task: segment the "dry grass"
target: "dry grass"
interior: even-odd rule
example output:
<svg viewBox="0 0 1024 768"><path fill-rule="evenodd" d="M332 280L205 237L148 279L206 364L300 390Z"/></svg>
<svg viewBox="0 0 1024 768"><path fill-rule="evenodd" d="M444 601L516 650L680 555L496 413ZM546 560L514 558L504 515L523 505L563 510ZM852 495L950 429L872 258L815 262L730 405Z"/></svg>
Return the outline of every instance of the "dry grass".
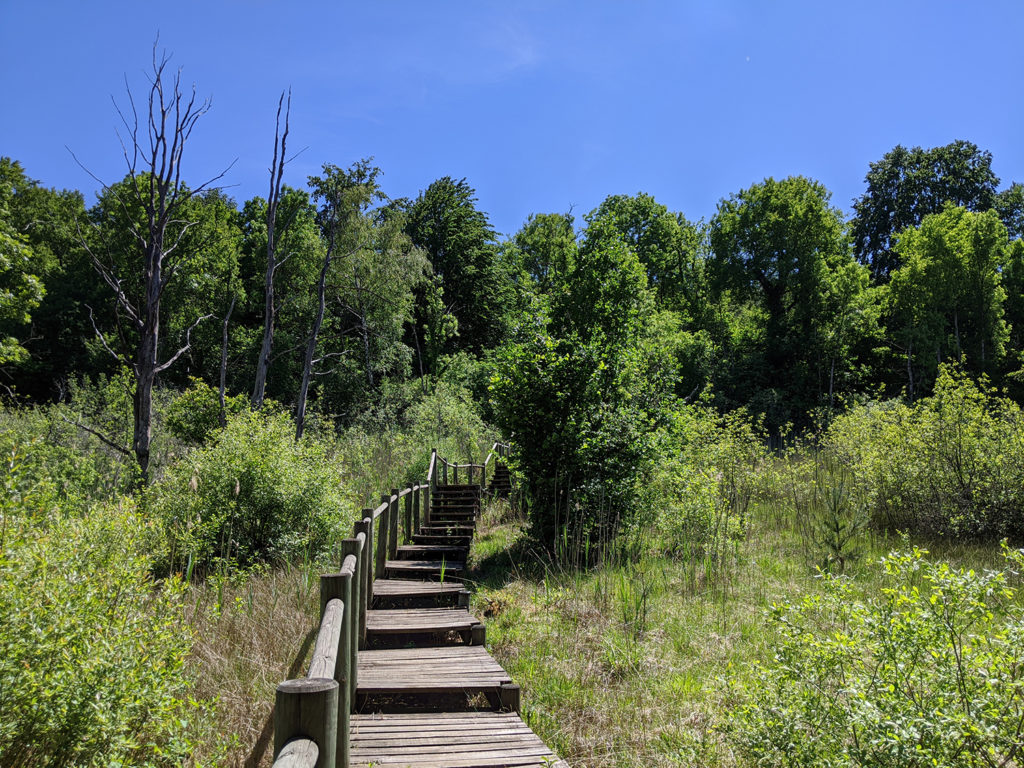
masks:
<svg viewBox="0 0 1024 768"><path fill-rule="evenodd" d="M197 679L196 697L217 700L217 739L195 757L199 765L217 757L217 752L226 748L225 765L234 766L268 766L272 764L273 721L272 714L275 688L278 682L304 674L311 652L319 603L319 571L313 567L281 569L244 575L224 583L195 586L190 591L188 618L196 637L193 653Z"/></svg>

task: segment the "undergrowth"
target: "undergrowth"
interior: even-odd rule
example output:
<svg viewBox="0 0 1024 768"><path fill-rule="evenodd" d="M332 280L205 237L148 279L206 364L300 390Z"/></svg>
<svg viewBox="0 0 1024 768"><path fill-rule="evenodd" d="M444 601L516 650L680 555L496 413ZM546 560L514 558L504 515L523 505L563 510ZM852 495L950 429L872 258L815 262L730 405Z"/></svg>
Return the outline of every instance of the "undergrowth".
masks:
<svg viewBox="0 0 1024 768"><path fill-rule="evenodd" d="M486 510L480 536L474 544L475 611L487 618L490 650L523 689L523 715L528 724L571 765L584 768L602 766L741 766L749 764L734 729L736 712L745 700L744 690L757 690L759 669L768 669L785 635L770 617L771 605L821 595L828 582L814 564L820 550L791 504L764 500L751 505L745 542L731 552L730 567L704 570L698 562L649 554L632 563L609 558L591 569L561 569L526 535L526 527L503 508ZM871 596L884 586L886 577L877 564L886 553L905 544L901 538L861 534L843 565L850 596ZM1000 554L991 546L948 543L932 552L935 557L980 569L1000 564Z"/></svg>

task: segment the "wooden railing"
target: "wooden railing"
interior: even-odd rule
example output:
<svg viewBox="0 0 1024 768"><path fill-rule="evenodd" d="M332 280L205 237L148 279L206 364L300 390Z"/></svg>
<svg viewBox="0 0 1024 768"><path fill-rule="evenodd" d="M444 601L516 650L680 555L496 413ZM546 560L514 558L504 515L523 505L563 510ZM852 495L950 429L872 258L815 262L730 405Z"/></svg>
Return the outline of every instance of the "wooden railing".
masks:
<svg viewBox="0 0 1024 768"><path fill-rule="evenodd" d="M438 456L436 449L432 451L426 481L382 495L378 507L363 509L361 518L354 526L353 536L342 541L340 571L320 576L320 627L307 677L285 681L277 686L275 707L274 768L349 768L349 722L356 693L358 648L365 646L367 611L372 601L374 580L384 576L387 561L396 557L399 538L409 542L422 523L429 524L431 491L439 485L448 485L450 468L453 483L458 483L459 469L468 470L469 482L474 483L475 470L480 469L481 487L485 484L487 465L493 456L507 456L508 446L495 442L484 464L456 464Z"/></svg>
<svg viewBox="0 0 1024 768"><path fill-rule="evenodd" d="M441 458L443 482L447 484L449 480L449 469L451 469L451 483L459 484L459 469L465 470L464 479L468 473L467 481L470 485L475 482L477 471L479 472L481 488L486 488L487 468L493 457L507 458L509 449L508 445L500 442L495 441L483 464L470 463L462 464L451 463Z"/></svg>

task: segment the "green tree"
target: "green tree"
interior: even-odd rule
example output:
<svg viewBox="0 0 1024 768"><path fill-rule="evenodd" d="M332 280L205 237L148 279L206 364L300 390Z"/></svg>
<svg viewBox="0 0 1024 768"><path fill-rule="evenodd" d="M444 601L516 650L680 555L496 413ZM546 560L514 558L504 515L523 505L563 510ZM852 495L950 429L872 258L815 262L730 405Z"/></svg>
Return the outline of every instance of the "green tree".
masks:
<svg viewBox="0 0 1024 768"><path fill-rule="evenodd" d="M616 195L606 198L597 209L586 216L588 224L587 237L591 238L603 232L613 231L634 249L647 274L650 286L655 290L659 301L663 306L698 316L703 314L699 305L703 303L703 261L700 257L701 234L682 214L674 214L648 194L641 193L635 196ZM593 227L597 223L601 223L602 227Z"/></svg>
<svg viewBox="0 0 1024 768"><path fill-rule="evenodd" d="M1014 182L1011 186L1001 191L997 196L995 208L1005 226L1011 239L1017 239L1024 238L1024 185Z"/></svg>
<svg viewBox="0 0 1024 768"><path fill-rule="evenodd" d="M23 326L29 322L31 313L41 302L44 292L42 281L33 272L34 254L25 237L14 230L4 219L4 211L0 208L0 366L24 360L28 353L12 332L19 326Z"/></svg>
<svg viewBox="0 0 1024 768"><path fill-rule="evenodd" d="M79 237L79 229L86 216L81 193L48 189L28 177L19 163L9 158L0 158L0 227L4 227L7 236L15 239L19 251L27 246L31 253L29 273L41 280L46 289L36 311L32 311L28 328L12 317L2 332L6 338L19 337L28 356L22 355L19 364L4 370L7 380L20 395L38 400L53 396L53 385L69 380L71 374L97 373L97 363L84 341L93 335L83 304L96 301L98 294L94 272ZM20 292L12 285L12 296Z"/></svg>
<svg viewBox="0 0 1024 768"><path fill-rule="evenodd" d="M433 183L408 206L407 232L415 245L426 252L447 311L457 319L457 336L446 348L446 353L462 350L476 353L495 346L503 339L507 329L505 311L512 286L510 278L501 259L494 232L485 213L477 209L475 192L464 179L457 181L444 176ZM427 333L428 314L421 309L418 313L418 325Z"/></svg>
<svg viewBox="0 0 1024 768"><path fill-rule="evenodd" d="M527 221L511 240L516 256L509 258L530 280L539 294L549 294L558 286L564 283L566 277L575 265L578 246L574 225L574 218L570 213L562 214L531 214Z"/></svg>
<svg viewBox="0 0 1024 768"><path fill-rule="evenodd" d="M662 414L664 401L672 386L662 386L664 368L658 355L665 345L650 342L663 326L654 322L654 300L645 271L633 249L613 232L600 232L587 237L562 285L553 293L551 313L541 312L521 334L522 339L499 350L491 386L495 420L506 434L515 433L515 444L526 447L517 458L527 479L534 531L544 540L563 547L562 554L579 560L592 544L592 551L611 540L636 511L638 484L650 452L653 425Z"/></svg>
<svg viewBox="0 0 1024 768"><path fill-rule="evenodd" d="M265 391L266 396L285 402L292 401L300 385L302 356L297 352L304 347L315 308L315 287L324 246L316 220L317 208L311 201L309 192L283 185L276 213L275 257L272 308L274 332ZM230 387L233 391L252 391L266 334L266 285L268 237L268 202L260 196L245 202L241 212L242 236L239 273L245 299L233 315L235 320L231 330Z"/></svg>
<svg viewBox="0 0 1024 768"><path fill-rule="evenodd" d="M899 144L879 161L872 163L865 179L867 188L864 194L854 202L855 217L852 224L852 234L857 255L862 262L870 265L875 280L883 278L900 265L894 246L897 235L909 227L919 225L927 215L941 212L948 202L975 211L984 211L996 206L998 180L991 168L992 155L970 142L959 140L944 146L927 149L916 147L909 150ZM1007 203L1012 203L1013 192L1007 192Z"/></svg>
<svg viewBox="0 0 1024 768"><path fill-rule="evenodd" d="M906 361L908 394L912 397L925 392L935 378L939 364L945 360L963 361L966 369L975 372L991 372L1002 360L1008 335L1003 309L1005 298L1001 274L1011 252L1006 231L996 212L974 213L949 204L943 212L926 216L920 226L906 229L897 239L895 250L903 265L892 273L890 283L892 331Z"/></svg>
<svg viewBox="0 0 1024 768"><path fill-rule="evenodd" d="M865 311L871 303L863 270L852 259L842 214L829 204L830 194L820 183L801 177L791 177L778 181L770 178L721 202L710 226L711 272L720 301L747 309L732 313L726 354L733 356L727 386L734 401L752 404L754 411L765 413L771 428L800 417L834 390L838 366L841 378L857 363L851 352L862 340L857 336L872 333L872 314Z"/></svg>

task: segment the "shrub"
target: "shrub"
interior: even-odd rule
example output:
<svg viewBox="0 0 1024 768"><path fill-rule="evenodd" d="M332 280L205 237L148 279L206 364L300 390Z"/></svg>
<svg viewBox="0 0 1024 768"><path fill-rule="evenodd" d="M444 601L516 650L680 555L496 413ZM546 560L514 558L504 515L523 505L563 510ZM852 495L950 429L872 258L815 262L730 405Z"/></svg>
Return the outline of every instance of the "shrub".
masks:
<svg viewBox="0 0 1024 768"><path fill-rule="evenodd" d="M757 490L760 472L767 455L759 428L741 410L722 415L700 405L681 406L673 415L671 427L661 434L652 469L650 497L645 504L654 512L643 524L653 526L659 548L669 554L679 555L684 552L700 557L722 551L726 543L742 535L748 519L749 507Z"/></svg>
<svg viewBox="0 0 1024 768"><path fill-rule="evenodd" d="M168 534L171 568L207 570L216 565L235 565L246 567L261 562L275 562L303 556L314 556L325 548L333 531L340 531L343 507L347 507L341 478L324 440L311 437L294 440L294 422L285 414L260 414L246 411L230 417L226 428L212 436L211 443L194 451L169 469L165 478L151 488L150 506Z"/></svg>
<svg viewBox="0 0 1024 768"><path fill-rule="evenodd" d="M180 765L189 759L192 737L204 717L188 697L192 686L185 665L192 641L183 617L179 586L171 581L157 588L149 577L154 529L142 520L130 501L95 506L87 511L58 501L54 485L31 477L23 471L26 454L16 447L5 455L0 512L0 764L7 766L36 765Z"/></svg>
<svg viewBox="0 0 1024 768"><path fill-rule="evenodd" d="M1020 727L1024 719L1024 694L1020 682L1024 650L1024 620L1010 584L1010 572L977 573L927 561L921 549L893 554L882 560L887 583L878 596L859 601L849 580L825 576L824 592L794 604L773 605L771 619L781 634L771 663L754 667L750 681L731 684L744 702L733 722L735 742L755 764L785 766L888 766L897 767L1018 765L1024 745ZM1020 552L1007 553L1017 569L1024 561Z"/></svg>
<svg viewBox="0 0 1024 768"><path fill-rule="evenodd" d="M189 389L179 394L171 401L166 410L166 423L170 432L179 439L195 444L203 443L220 425L220 405L218 392L201 380L193 378ZM225 397L225 409L227 414L238 414L248 408L248 398L243 395Z"/></svg>
<svg viewBox="0 0 1024 768"><path fill-rule="evenodd" d="M934 395L909 406L897 402L857 407L836 419L825 435L825 445L852 469L877 523L898 528L917 529L944 534L998 537L1024 535L1024 418L1018 405L951 366L941 368Z"/></svg>

